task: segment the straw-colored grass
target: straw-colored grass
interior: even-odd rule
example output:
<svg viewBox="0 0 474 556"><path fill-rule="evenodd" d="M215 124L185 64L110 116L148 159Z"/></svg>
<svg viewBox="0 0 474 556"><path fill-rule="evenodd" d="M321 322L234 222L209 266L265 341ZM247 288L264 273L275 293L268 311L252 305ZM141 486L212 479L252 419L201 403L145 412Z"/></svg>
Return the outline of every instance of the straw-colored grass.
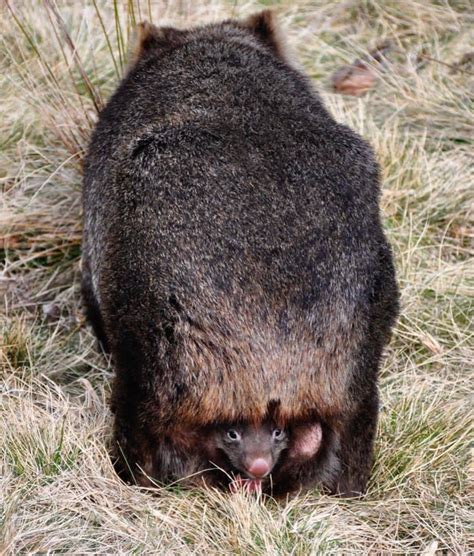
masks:
<svg viewBox="0 0 474 556"><path fill-rule="evenodd" d="M55 552L80 553L307 554L311 553L466 554L473 550L471 498L473 468L469 445L472 434L471 383L474 357L472 320L474 287L473 242L473 141L472 86L474 81L472 4L467 0L246 1L216 0L188 1L12 0L0 6L0 180L1 184L0 231L3 272L0 278L1 298L0 413L0 553ZM395 251L402 296L402 313L381 374L382 411L376 446L376 460L368 494L360 500L341 500L312 493L283 502L201 490L164 489L156 495L120 482L106 453L112 424L108 404L112 371L96 346L91 330L83 323L79 294L81 225L80 220L81 159L97 110L115 88L123 65L132 22L152 16L155 23L183 26L246 14L274 4L293 52L320 91L334 116L359 131L375 147L384 172L383 210L386 229ZM333 95L329 78L337 68L367 54L384 39L392 44L383 64L373 62L379 77L376 88L360 98Z"/></svg>

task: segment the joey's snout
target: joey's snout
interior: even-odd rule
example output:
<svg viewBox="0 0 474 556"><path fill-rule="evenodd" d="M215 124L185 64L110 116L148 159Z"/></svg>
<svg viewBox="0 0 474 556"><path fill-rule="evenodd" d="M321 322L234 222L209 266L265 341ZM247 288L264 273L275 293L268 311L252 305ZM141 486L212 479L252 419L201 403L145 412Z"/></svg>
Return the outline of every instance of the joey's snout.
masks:
<svg viewBox="0 0 474 556"><path fill-rule="evenodd" d="M269 462L263 458L256 458L255 460L251 460L246 466L245 464L245 470L251 478L263 478L271 472L271 466Z"/></svg>

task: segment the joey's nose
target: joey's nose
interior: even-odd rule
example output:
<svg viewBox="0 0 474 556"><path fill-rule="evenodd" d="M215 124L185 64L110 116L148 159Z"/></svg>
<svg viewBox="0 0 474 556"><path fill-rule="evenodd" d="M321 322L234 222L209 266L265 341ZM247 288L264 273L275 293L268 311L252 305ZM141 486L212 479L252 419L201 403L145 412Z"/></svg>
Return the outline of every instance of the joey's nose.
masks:
<svg viewBox="0 0 474 556"><path fill-rule="evenodd" d="M261 458L257 458L251 463L247 470L251 475L257 478L262 478L270 472L270 467L268 463L265 459Z"/></svg>

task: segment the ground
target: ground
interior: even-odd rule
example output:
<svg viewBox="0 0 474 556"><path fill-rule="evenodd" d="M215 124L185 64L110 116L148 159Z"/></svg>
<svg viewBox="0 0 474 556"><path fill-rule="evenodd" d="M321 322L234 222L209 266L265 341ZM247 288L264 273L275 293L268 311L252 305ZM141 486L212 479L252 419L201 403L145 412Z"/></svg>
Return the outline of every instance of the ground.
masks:
<svg viewBox="0 0 474 556"><path fill-rule="evenodd" d="M472 43L472 4L467 0L351 0L331 3L326 0L269 2L212 0L170 2L101 0L11 1L0 4L0 229L2 266L0 328L0 554L44 552L243 554L373 553L398 554L465 554L474 549L471 536L472 456L468 448L472 435L471 372L474 353L472 320L474 286L472 188L474 175L472 97L474 70ZM107 454L112 422L108 404L112 371L83 320L80 303L81 161L97 111L116 85L125 61L133 21L152 18L155 23L183 26L246 14L274 5L294 59L306 70L334 116L360 132L375 148L383 170L382 218L396 256L402 311L381 372L382 411L376 445L376 459L367 496L357 500L340 500L313 492L280 502L248 495L199 490L189 492L175 485L154 494L119 482ZM359 58L369 66L369 91L358 97L334 94L332 73Z"/></svg>

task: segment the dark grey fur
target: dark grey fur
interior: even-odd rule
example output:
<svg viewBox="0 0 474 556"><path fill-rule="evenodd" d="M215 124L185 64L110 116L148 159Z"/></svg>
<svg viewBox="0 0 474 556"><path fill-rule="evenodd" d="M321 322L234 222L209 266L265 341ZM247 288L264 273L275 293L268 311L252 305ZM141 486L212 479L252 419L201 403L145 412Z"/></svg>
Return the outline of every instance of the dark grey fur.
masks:
<svg viewBox="0 0 474 556"><path fill-rule="evenodd" d="M286 61L268 11L243 22L228 22L187 31L143 26L129 71L100 116L85 163L84 191L83 292L89 317L101 342L111 352L116 370L113 397L118 464L124 475L148 484L139 468L161 482L175 479L199 466L200 434L188 430L236 421L263 422L268 407L277 407L283 425L317 418L324 426L323 447L313 459L299 466L282 466L272 482L279 493L316 484L347 495L364 491L369 473L378 411L377 371L397 313L398 298L391 252L383 233L379 213L379 171L370 147L356 133L334 121L305 77Z"/></svg>

